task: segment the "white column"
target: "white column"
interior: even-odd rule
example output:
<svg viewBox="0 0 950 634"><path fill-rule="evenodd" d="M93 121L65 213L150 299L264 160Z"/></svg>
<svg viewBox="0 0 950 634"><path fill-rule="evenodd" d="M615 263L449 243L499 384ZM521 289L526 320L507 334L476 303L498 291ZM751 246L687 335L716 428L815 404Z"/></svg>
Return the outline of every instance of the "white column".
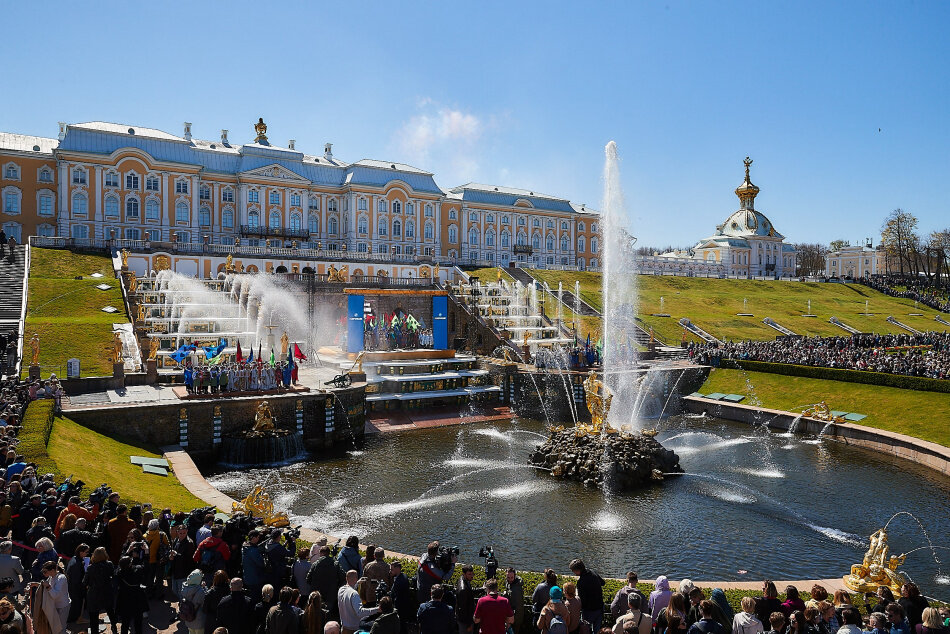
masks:
<svg viewBox="0 0 950 634"><path fill-rule="evenodd" d="M240 226L248 224L247 216L248 212L247 207L247 184L240 184L237 188L237 204L238 212L237 225L236 229L239 234L240 231Z"/></svg>
<svg viewBox="0 0 950 634"><path fill-rule="evenodd" d="M102 188L102 166L96 166L94 171L96 182L95 196L90 196L90 204L95 204L94 227L94 237L99 237L103 238L108 237L105 233L102 224L103 217L102 210L103 193Z"/></svg>
<svg viewBox="0 0 950 634"><path fill-rule="evenodd" d="M220 200L220 193L221 187L219 183L211 184L212 208L212 220L211 218L212 226L212 237L219 231L220 224L219 222L220 206L219 202Z"/></svg>
<svg viewBox="0 0 950 634"><path fill-rule="evenodd" d="M461 210L462 217L459 224L460 228L458 239L460 247L459 252L459 257L465 257L470 246L468 242L468 230L469 212L467 208L463 203Z"/></svg>
<svg viewBox="0 0 950 634"><path fill-rule="evenodd" d="M443 253L442 244L442 208L441 210L442 202L441 200L434 204L434 230L433 251L434 255L439 256Z"/></svg>
<svg viewBox="0 0 950 634"><path fill-rule="evenodd" d="M192 204L192 211L191 226L198 231L198 236L193 235L192 237L194 242L201 242L199 216L198 176L194 175L191 179L190 193ZM196 236L198 239L194 240Z"/></svg>
<svg viewBox="0 0 950 634"><path fill-rule="evenodd" d="M162 172L162 197L162 238L170 241L172 232L172 224L169 219L168 200L170 195L168 189L168 176L167 172Z"/></svg>

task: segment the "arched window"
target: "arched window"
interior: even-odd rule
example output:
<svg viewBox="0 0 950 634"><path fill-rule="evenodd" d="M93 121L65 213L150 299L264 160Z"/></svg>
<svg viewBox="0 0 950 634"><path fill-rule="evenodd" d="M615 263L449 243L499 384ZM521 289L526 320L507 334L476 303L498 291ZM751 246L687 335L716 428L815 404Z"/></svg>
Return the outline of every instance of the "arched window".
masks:
<svg viewBox="0 0 950 634"><path fill-rule="evenodd" d="M392 202L392 213L397 214L401 214L402 210L401 202L397 200Z"/></svg>
<svg viewBox="0 0 950 634"><path fill-rule="evenodd" d="M495 246L495 235L494 231L490 231L486 233L485 242L486 246Z"/></svg>
<svg viewBox="0 0 950 634"><path fill-rule="evenodd" d="M473 212L470 213L470 221L473 222L478 222L478 217L477 213L473 211Z"/></svg>
<svg viewBox="0 0 950 634"><path fill-rule="evenodd" d="M310 196L308 206L309 210L314 211L319 210L319 199L315 196Z"/></svg>
<svg viewBox="0 0 950 634"><path fill-rule="evenodd" d="M578 244L577 248L578 252L584 252L586 244L585 243L585 238L583 235L578 237L577 246Z"/></svg>
<svg viewBox="0 0 950 634"><path fill-rule="evenodd" d="M540 249L541 244L541 240L540 236L536 234L532 238L532 247L535 249Z"/></svg>
<svg viewBox="0 0 950 634"><path fill-rule="evenodd" d="M292 213L290 219L290 228L295 231L299 231L301 228L301 217L299 213Z"/></svg>
<svg viewBox="0 0 950 634"><path fill-rule="evenodd" d="M449 219L454 220L457 218L457 213L455 209L451 209L449 212Z"/></svg>
<svg viewBox="0 0 950 634"><path fill-rule="evenodd" d="M222 202L234 202L234 193L232 188L228 187L221 190L221 198Z"/></svg>
<svg viewBox="0 0 950 634"><path fill-rule="evenodd" d="M510 245L510 235L508 231L504 231L501 235L501 248L508 248Z"/></svg>
<svg viewBox="0 0 950 634"><path fill-rule="evenodd" d="M330 234L336 235L338 232L338 220L335 218L330 218L328 222L328 230Z"/></svg>
<svg viewBox="0 0 950 634"><path fill-rule="evenodd" d="M39 216L50 217L54 215L54 195L48 190L41 190L38 195L38 199L37 212Z"/></svg>
<svg viewBox="0 0 950 634"><path fill-rule="evenodd" d="M281 227L282 220L280 211L275 210L270 213L269 218L269 227L273 229L277 229Z"/></svg>
<svg viewBox="0 0 950 634"><path fill-rule="evenodd" d="M199 189L199 200L211 200L211 188L207 185L201 185Z"/></svg>
<svg viewBox="0 0 950 634"><path fill-rule="evenodd" d="M311 233L319 233L320 227L320 219L319 215L315 214L310 214L308 219L309 231Z"/></svg>
<svg viewBox="0 0 950 634"><path fill-rule="evenodd" d="M598 262L597 258L591 258L590 262L590 266L591 268L595 268L598 266Z"/></svg>
<svg viewBox="0 0 950 634"><path fill-rule="evenodd" d="M387 212L387 208L388 208L386 199L379 199L377 205L377 209L378 211L383 213Z"/></svg>
<svg viewBox="0 0 950 634"><path fill-rule="evenodd" d="M39 173L39 182L53 182L53 173L49 168L44 166Z"/></svg>
<svg viewBox="0 0 950 634"><path fill-rule="evenodd" d="M568 251L569 249L569 242L567 236L562 236L560 242L560 247L561 251Z"/></svg>
<svg viewBox="0 0 950 634"><path fill-rule="evenodd" d="M330 199L328 202L327 206L327 210L330 212L334 212L338 211L338 204L336 199Z"/></svg>
<svg viewBox="0 0 950 634"><path fill-rule="evenodd" d="M228 208L223 211L222 216L222 226L229 229L233 228L234 224L234 215L232 210Z"/></svg>
<svg viewBox="0 0 950 634"><path fill-rule="evenodd" d="M125 189L130 190L138 190L139 186L139 177L135 172L130 172L126 174L126 185Z"/></svg>
<svg viewBox="0 0 950 634"><path fill-rule="evenodd" d="M424 213L425 217L433 217L434 215L433 207L430 203L425 206L425 210Z"/></svg>
<svg viewBox="0 0 950 634"><path fill-rule="evenodd" d="M478 245L478 232L475 228L471 228L469 235L469 245Z"/></svg>
<svg viewBox="0 0 950 634"><path fill-rule="evenodd" d="M119 214L119 199L115 196L109 196L105 198L104 207L104 213L107 218L117 218Z"/></svg>
<svg viewBox="0 0 950 634"><path fill-rule="evenodd" d="M132 197L127 199L126 204L126 220L134 219L138 220L140 211L140 204L137 198Z"/></svg>
<svg viewBox="0 0 950 634"><path fill-rule="evenodd" d="M368 234L368 219L366 215L360 215L358 218L358 225L357 229L358 233L363 234Z"/></svg>
<svg viewBox="0 0 950 634"><path fill-rule="evenodd" d="M454 225L449 227L448 234L449 242L455 244L453 243L457 243L457 229Z"/></svg>
<svg viewBox="0 0 950 634"><path fill-rule="evenodd" d="M596 237L592 237L590 243L590 252L595 255L598 251L598 240ZM597 265L592 263L592 267Z"/></svg>
<svg viewBox="0 0 950 634"><path fill-rule="evenodd" d="M359 211L363 211L367 210L367 199L362 197L358 198L358 203L357 208Z"/></svg>
<svg viewBox="0 0 950 634"><path fill-rule="evenodd" d="M388 220L385 218L379 218L377 226L378 236L386 236L388 232Z"/></svg>
<svg viewBox="0 0 950 634"><path fill-rule="evenodd" d="M4 178L8 180L19 180L19 170L17 165L11 163L6 166L4 172Z"/></svg>
<svg viewBox="0 0 950 634"><path fill-rule="evenodd" d="M517 244L521 246L525 246L527 243L527 237L525 233L523 232L519 232L517 236Z"/></svg>
<svg viewBox="0 0 950 634"><path fill-rule="evenodd" d="M549 251L553 251L555 247L555 241L553 235L548 235L546 241L546 249Z"/></svg>
<svg viewBox="0 0 950 634"><path fill-rule="evenodd" d="M540 227L541 224L539 219L538 218L534 218L533 221L533 227Z"/></svg>
<svg viewBox="0 0 950 634"><path fill-rule="evenodd" d="M415 230L415 225L413 221L410 220L406 222L405 231L405 238L414 238Z"/></svg>
<svg viewBox="0 0 950 634"><path fill-rule="evenodd" d="M158 221L160 216L159 206L159 202L154 199L150 199L146 201L145 213L146 211L146 221Z"/></svg>
<svg viewBox="0 0 950 634"><path fill-rule="evenodd" d="M585 224L583 221L579 221L577 227L578 231L585 231Z"/></svg>
<svg viewBox="0 0 950 634"><path fill-rule="evenodd" d="M410 202L407 202L405 208L406 206L406 215L409 216L414 215L414 204Z"/></svg>
<svg viewBox="0 0 950 634"><path fill-rule="evenodd" d="M187 203L183 202L179 202L176 206L175 211L175 219L176 223L187 223L189 220L189 207Z"/></svg>
<svg viewBox="0 0 950 634"><path fill-rule="evenodd" d="M251 211L248 215L248 227L254 229L259 227L259 215L257 211Z"/></svg>
<svg viewBox="0 0 950 634"><path fill-rule="evenodd" d="M199 210L199 225L203 227L207 227L211 225L211 211L209 207L203 206Z"/></svg>
<svg viewBox="0 0 950 634"><path fill-rule="evenodd" d="M566 221L562 221L561 225L561 229L563 230L567 230L568 228L568 224Z"/></svg>
<svg viewBox="0 0 950 634"><path fill-rule="evenodd" d="M392 229L393 237L400 237L402 232L402 226L400 220L394 220L392 224ZM394 211L395 214L395 208Z"/></svg>
<svg viewBox="0 0 950 634"><path fill-rule="evenodd" d="M595 234L598 230L597 225L596 223L592 223L591 228L591 232L595 232ZM591 266L595 266L597 265L592 263L596 260L592 260L592 262Z"/></svg>
<svg viewBox="0 0 950 634"><path fill-rule="evenodd" d="M434 228L432 222L427 222L424 227L424 238L428 241L433 240L434 236Z"/></svg>
<svg viewBox="0 0 950 634"><path fill-rule="evenodd" d="M549 218L546 222L546 227L549 228L553 228L554 224L552 220L550 219Z"/></svg>

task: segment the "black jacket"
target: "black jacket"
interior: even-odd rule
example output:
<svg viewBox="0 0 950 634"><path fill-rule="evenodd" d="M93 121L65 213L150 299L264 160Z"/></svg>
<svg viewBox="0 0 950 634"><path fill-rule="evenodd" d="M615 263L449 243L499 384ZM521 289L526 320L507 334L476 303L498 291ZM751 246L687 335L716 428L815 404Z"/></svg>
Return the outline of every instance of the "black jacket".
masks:
<svg viewBox="0 0 950 634"><path fill-rule="evenodd" d="M474 614L476 603L474 593L470 583L464 579L460 579L457 588L455 613L458 623L468 626L474 624Z"/></svg>
<svg viewBox="0 0 950 634"><path fill-rule="evenodd" d="M82 584L86 587L86 606L89 611L99 613L113 609L115 602L115 593L113 581L114 573L114 566L110 560L90 564L85 573Z"/></svg>
<svg viewBox="0 0 950 634"><path fill-rule="evenodd" d="M249 595L243 591L233 591L219 602L216 612L218 626L227 628L229 634L254 634L256 624L254 620L255 615L254 604Z"/></svg>
<svg viewBox="0 0 950 634"><path fill-rule="evenodd" d="M329 602L335 604L339 588L345 583L345 574L333 557L327 555L314 562L311 566L306 579L312 590L319 591L325 603Z"/></svg>
<svg viewBox="0 0 950 634"><path fill-rule="evenodd" d="M604 604L602 589L606 582L598 575L586 569L578 578L577 587L577 595L581 602L582 610L603 610Z"/></svg>
<svg viewBox="0 0 950 634"><path fill-rule="evenodd" d="M420 634L452 634L457 631L457 626L454 614L454 609L442 601L428 601L420 605L417 615Z"/></svg>

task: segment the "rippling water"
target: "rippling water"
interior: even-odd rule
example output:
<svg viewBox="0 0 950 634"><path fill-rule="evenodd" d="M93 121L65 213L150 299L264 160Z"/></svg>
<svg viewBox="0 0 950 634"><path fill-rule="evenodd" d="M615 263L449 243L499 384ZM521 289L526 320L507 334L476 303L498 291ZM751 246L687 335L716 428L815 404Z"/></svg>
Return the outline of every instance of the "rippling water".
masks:
<svg viewBox="0 0 950 634"><path fill-rule="evenodd" d="M679 417L665 421L658 439L679 454L687 474L640 492L610 496L575 483L559 482L526 466L527 456L541 439L529 432L543 432L542 424L531 421L465 426L370 437L362 451L266 470L225 471L208 478L215 486L236 498L244 497L255 484L266 484L280 507L305 526L344 536L350 534L398 551L421 554L432 539L461 547L463 561L474 562L480 545L493 545L502 565L534 570L549 566L566 573L569 560L578 555L603 574L618 577L633 568L645 579L661 574L704 579L827 578L844 575L866 550L868 536L898 511L909 510L919 517L938 546L950 546L950 479L904 461L830 441L806 442L812 438L771 435L722 420ZM905 568L925 591L945 592L950 565L941 570L928 550L912 553ZM927 544L913 520L902 515L889 528L892 551L899 552Z"/></svg>

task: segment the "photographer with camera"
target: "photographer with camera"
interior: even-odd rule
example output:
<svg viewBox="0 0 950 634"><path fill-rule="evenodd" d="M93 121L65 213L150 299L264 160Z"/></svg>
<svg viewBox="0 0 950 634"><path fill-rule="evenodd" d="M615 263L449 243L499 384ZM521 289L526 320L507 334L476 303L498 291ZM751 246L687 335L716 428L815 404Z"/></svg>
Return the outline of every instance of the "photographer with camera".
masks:
<svg viewBox="0 0 950 634"><path fill-rule="evenodd" d="M441 546L438 541L433 541L428 545L427 552L420 560L417 576L417 591L420 603L429 597L431 588L436 584L440 584L451 579L458 559L458 547L447 549Z"/></svg>
<svg viewBox="0 0 950 634"><path fill-rule="evenodd" d="M471 584L474 577L474 570L473 566L469 564L464 564L461 569L461 575L456 590L456 602L455 611L459 634L475 634L474 621L474 616L476 599L474 591Z"/></svg>
<svg viewBox="0 0 950 634"><path fill-rule="evenodd" d="M280 529L273 529L264 547L264 552L266 571L265 580L276 588L285 586L289 577L289 570L292 563L292 552L288 550L282 541L283 534Z"/></svg>
<svg viewBox="0 0 950 634"><path fill-rule="evenodd" d="M264 584L269 583L267 573L264 553L261 548L261 532L256 528L247 533L247 541L241 546L241 555L243 566L243 581L251 596L258 597Z"/></svg>

